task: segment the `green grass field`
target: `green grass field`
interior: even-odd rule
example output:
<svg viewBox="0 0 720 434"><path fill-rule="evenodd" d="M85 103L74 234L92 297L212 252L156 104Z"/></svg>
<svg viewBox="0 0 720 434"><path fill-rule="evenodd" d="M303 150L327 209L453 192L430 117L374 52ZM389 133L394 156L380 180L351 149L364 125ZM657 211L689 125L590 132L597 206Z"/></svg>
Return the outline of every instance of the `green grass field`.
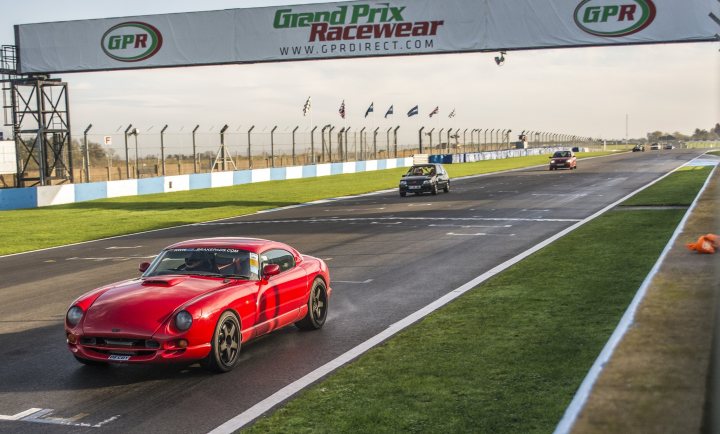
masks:
<svg viewBox="0 0 720 434"><path fill-rule="evenodd" d="M138 232L249 214L262 210L303 203L320 199L359 194L396 187L401 175L407 168L283 181L274 181L228 187L98 200L29 210L0 211L0 217L3 223L0 227L0 254L8 254ZM548 159L546 155L460 164L445 165L451 177L457 177L519 168L547 163ZM580 157L599 156L607 153L583 153Z"/></svg>
<svg viewBox="0 0 720 434"><path fill-rule="evenodd" d="M601 216L476 288L339 370L244 431L249 433L282 432L305 433L489 432L498 433L551 432L642 282L686 211L682 209L627 210L620 207ZM691 203L710 172L709 167L678 171L631 200L637 206L667 203L686 207Z"/></svg>

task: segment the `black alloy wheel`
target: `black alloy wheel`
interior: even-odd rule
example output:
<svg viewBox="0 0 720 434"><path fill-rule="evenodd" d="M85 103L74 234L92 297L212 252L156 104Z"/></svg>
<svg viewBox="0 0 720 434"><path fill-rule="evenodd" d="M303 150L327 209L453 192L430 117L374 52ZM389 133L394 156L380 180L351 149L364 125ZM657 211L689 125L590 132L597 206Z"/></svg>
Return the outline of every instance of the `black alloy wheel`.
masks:
<svg viewBox="0 0 720 434"><path fill-rule="evenodd" d="M448 180L445 185L444 189L442 190L446 193L449 193L450 191L450 181Z"/></svg>
<svg viewBox="0 0 720 434"><path fill-rule="evenodd" d="M324 282L321 278L316 278L313 284L307 304L308 308L308 312L304 318L296 323L297 327L302 330L313 330L320 329L324 324L327 318L328 306L327 290Z"/></svg>
<svg viewBox="0 0 720 434"><path fill-rule="evenodd" d="M432 186L431 194L433 195L437 195L438 193L438 187L437 183L434 183Z"/></svg>
<svg viewBox="0 0 720 434"><path fill-rule="evenodd" d="M241 346L241 340L240 323L236 316L230 311L226 311L220 317L216 326L211 345L211 351L207 358L203 361L203 365L209 370L222 373L228 372L234 368L238 362Z"/></svg>

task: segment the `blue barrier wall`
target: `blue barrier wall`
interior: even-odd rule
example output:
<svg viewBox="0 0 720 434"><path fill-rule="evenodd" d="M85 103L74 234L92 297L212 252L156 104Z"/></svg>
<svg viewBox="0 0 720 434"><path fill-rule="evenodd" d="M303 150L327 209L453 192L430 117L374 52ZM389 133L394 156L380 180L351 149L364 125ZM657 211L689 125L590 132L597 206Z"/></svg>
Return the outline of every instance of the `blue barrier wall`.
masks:
<svg viewBox="0 0 720 434"><path fill-rule="evenodd" d="M231 172L220 172L127 180L65 185L8 189L0 189L0 210L32 208L113 197L162 193L169 191L193 190L275 180L282 180L361 172L372 170L383 170L394 167L407 167L413 165L413 157L382 160L360 161L353 163L336 163L266 169L243 170ZM428 155L429 162L447 164L542 154L563 148L535 148L460 154Z"/></svg>

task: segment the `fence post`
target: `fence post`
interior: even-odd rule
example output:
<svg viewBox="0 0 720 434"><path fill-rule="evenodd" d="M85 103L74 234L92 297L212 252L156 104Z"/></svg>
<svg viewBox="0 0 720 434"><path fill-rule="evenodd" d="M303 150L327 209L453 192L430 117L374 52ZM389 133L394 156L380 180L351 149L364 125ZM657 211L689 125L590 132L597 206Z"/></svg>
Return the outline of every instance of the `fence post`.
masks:
<svg viewBox="0 0 720 434"><path fill-rule="evenodd" d="M423 131L425 127L424 126L420 128L419 133L419 153L422 154L423 152ZM396 158L397 156L397 149L396 151Z"/></svg>
<svg viewBox="0 0 720 434"><path fill-rule="evenodd" d="M330 129L330 125L329 124L324 126L321 130L321 162L325 162L326 160L325 155L326 145L325 132L329 127Z"/></svg>
<svg viewBox="0 0 720 434"><path fill-rule="evenodd" d="M380 127L378 127L374 130L373 139L373 159L377 159L377 135Z"/></svg>
<svg viewBox="0 0 720 434"><path fill-rule="evenodd" d="M92 124L89 124L87 128L85 129L84 134L84 156L85 156L84 160L85 182L90 182L89 165L89 151L87 139L87 135L89 131L92 127Z"/></svg>
<svg viewBox="0 0 720 434"><path fill-rule="evenodd" d="M396 159L397 157L397 131L399 130L400 126L396 126L393 132L394 136L394 155Z"/></svg>
<svg viewBox="0 0 720 434"><path fill-rule="evenodd" d="M193 159L193 173L197 173L198 168L197 167L197 161L196 140L196 132L199 128L199 125L195 125L197 126L192 130L192 137Z"/></svg>
<svg viewBox="0 0 720 434"><path fill-rule="evenodd" d="M296 132L299 128L299 126L296 126L294 130L292 132L292 165L295 166L296 164L296 145L295 136Z"/></svg>
<svg viewBox="0 0 720 434"><path fill-rule="evenodd" d="M276 126L274 126L271 131L271 167L275 168L274 151L274 133L278 127Z"/></svg>
<svg viewBox="0 0 720 434"><path fill-rule="evenodd" d="M364 134L366 127L363 127L360 131L360 158L361 160L365 160L366 159L365 154L365 149L363 140Z"/></svg>
<svg viewBox="0 0 720 434"><path fill-rule="evenodd" d="M344 146L345 161L349 161L348 153L349 145L348 134L351 127L346 127L345 132L345 148ZM354 159L357 160L357 158Z"/></svg>
<svg viewBox="0 0 720 434"><path fill-rule="evenodd" d="M129 159L128 140L128 135L130 131L132 128L132 124L129 124L127 128L125 129L124 134L125 149L126 165L126 179L130 179Z"/></svg>
<svg viewBox="0 0 720 434"><path fill-rule="evenodd" d="M165 176L166 172L165 160L164 145L164 134L166 130L168 127L167 123L161 130L160 134L161 142L161 164L162 176Z"/></svg>
<svg viewBox="0 0 720 434"><path fill-rule="evenodd" d="M343 149L344 149L344 133L346 128L344 127L339 130L338 135L338 147L341 161L345 161L345 153ZM347 144L345 144L346 148Z"/></svg>
<svg viewBox="0 0 720 434"><path fill-rule="evenodd" d="M335 127L331 125L328 131L328 145L329 159L332 164L332 131L333 131Z"/></svg>
<svg viewBox="0 0 720 434"><path fill-rule="evenodd" d="M249 129L247 133L247 139L248 143L247 150L248 165L249 169L252 169L253 167L251 148L251 133L255 127L253 124Z"/></svg>
<svg viewBox="0 0 720 434"><path fill-rule="evenodd" d="M319 127L316 126L314 127L313 127L310 134L311 144L311 164L315 164L316 162L315 158L314 139L314 134L315 130Z"/></svg>

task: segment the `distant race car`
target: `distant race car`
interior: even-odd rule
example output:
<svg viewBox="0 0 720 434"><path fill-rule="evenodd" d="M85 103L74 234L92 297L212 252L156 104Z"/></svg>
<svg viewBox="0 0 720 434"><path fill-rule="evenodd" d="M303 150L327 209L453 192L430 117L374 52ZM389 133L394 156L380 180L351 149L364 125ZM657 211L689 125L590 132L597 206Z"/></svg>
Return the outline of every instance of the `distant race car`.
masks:
<svg viewBox="0 0 720 434"><path fill-rule="evenodd" d="M665 150L670 150L675 149L675 146L672 144L668 144L670 143L664 145L664 147Z"/></svg>
<svg viewBox="0 0 720 434"><path fill-rule="evenodd" d="M577 168L576 157L572 151L556 151L550 158L549 170L556 170L559 168L566 168L572 170Z"/></svg>
<svg viewBox="0 0 720 434"><path fill-rule="evenodd" d="M645 146L640 144L636 144L632 149L632 152L644 152L645 150Z"/></svg>
<svg viewBox="0 0 720 434"><path fill-rule="evenodd" d="M407 193L412 193L419 194L429 192L435 196L441 188L446 193L450 191L450 179L447 173L441 164L431 164L417 164L412 166L399 182L399 192L400 196L405 197Z"/></svg>
<svg viewBox="0 0 720 434"><path fill-rule="evenodd" d="M181 242L165 248L153 261L140 264L141 277L108 285L86 293L73 302L66 314L65 327L68 348L79 362L92 365L112 363L155 363L200 361L204 367L217 372L228 372L238 364L241 344L291 323L304 330L320 329L326 321L331 293L329 271L323 260L300 253L286 244L267 240L247 238L209 238Z"/></svg>
<svg viewBox="0 0 720 434"><path fill-rule="evenodd" d="M650 150L658 150L660 149L660 145L657 143L652 143L650 147Z"/></svg>

